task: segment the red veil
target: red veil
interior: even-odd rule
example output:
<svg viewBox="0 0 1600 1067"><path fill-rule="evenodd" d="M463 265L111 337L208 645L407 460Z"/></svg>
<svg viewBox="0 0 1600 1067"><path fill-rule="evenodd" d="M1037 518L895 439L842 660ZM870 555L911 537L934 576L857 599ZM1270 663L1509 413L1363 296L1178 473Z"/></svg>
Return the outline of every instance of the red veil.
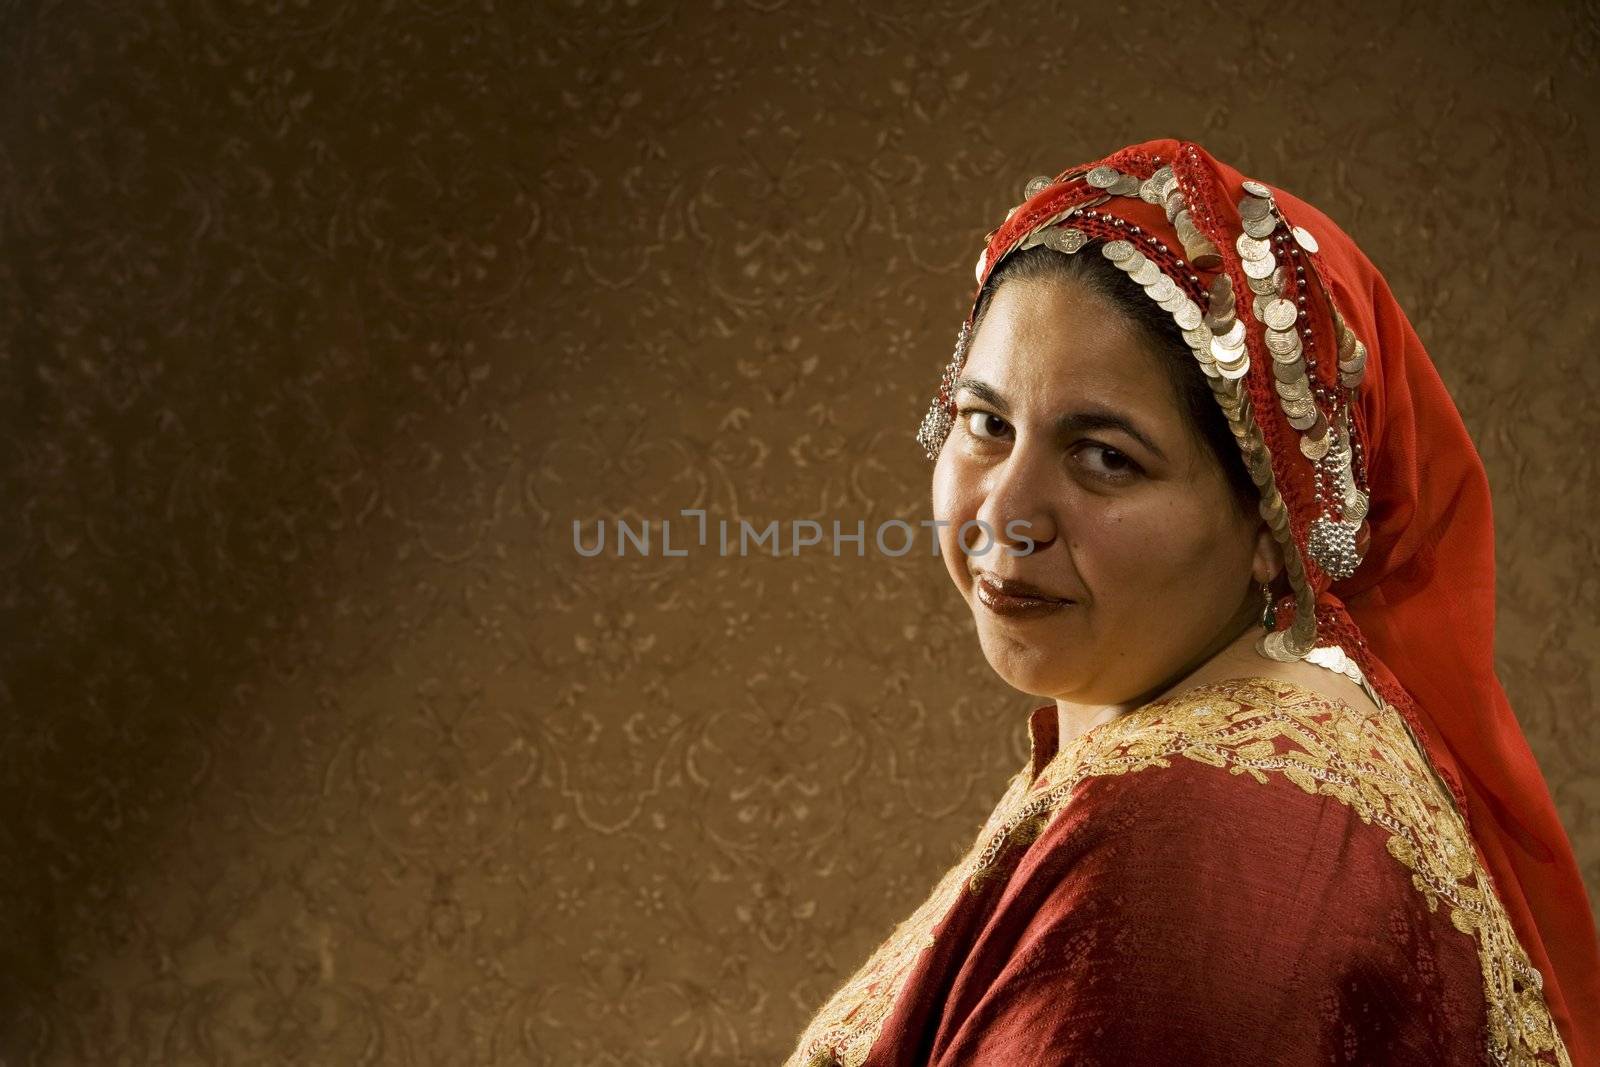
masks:
<svg viewBox="0 0 1600 1067"><path fill-rule="evenodd" d="M1276 400L1269 353L1255 351L1261 331L1253 329L1247 385L1315 600L1318 643L1337 642L1408 721L1457 802L1524 948L1544 979L1544 998L1575 1064L1600 1063L1600 953L1586 891L1546 784L1494 669L1495 571L1491 501L1486 472L1452 399L1382 276L1345 233L1314 207L1274 187L1270 191L1287 223L1309 230L1313 273L1370 356L1350 414L1370 496L1361 562L1352 575L1337 581L1317 565L1307 544L1317 507L1310 469ZM1209 238L1239 293L1247 292L1235 241L1242 229L1238 203L1246 176L1185 141L1164 139L1125 148L1098 163L1143 180L1170 165L1202 235ZM1029 188L1032 194L990 238L979 266L979 287L999 260L1040 222L1099 191L1081 180L1092 165L1081 165ZM1072 224L1107 239L1123 235L1097 219L1160 236L1178 259L1185 251L1161 207L1132 196L1115 196ZM1317 301L1302 302L1328 352L1338 345L1331 311ZM1316 373L1337 389L1331 357ZM1239 317L1252 314L1241 299Z"/></svg>

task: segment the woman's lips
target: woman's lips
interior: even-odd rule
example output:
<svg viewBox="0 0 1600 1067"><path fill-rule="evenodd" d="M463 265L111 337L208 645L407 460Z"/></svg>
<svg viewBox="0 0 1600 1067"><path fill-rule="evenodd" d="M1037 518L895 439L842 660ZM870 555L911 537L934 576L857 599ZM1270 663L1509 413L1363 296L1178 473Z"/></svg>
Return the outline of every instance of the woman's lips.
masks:
<svg viewBox="0 0 1600 1067"><path fill-rule="evenodd" d="M1052 614L1072 604L1071 600L1045 595L1035 587L1021 582L999 579L987 574L978 574L975 584L976 598L988 609L998 615L1009 617L1036 617Z"/></svg>

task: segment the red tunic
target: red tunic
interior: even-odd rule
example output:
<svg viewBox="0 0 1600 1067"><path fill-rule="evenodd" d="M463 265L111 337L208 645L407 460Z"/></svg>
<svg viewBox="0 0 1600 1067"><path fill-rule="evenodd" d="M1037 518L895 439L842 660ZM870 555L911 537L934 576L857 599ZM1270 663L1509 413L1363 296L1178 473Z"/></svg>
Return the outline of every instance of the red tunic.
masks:
<svg viewBox="0 0 1600 1067"><path fill-rule="evenodd" d="M1566 1062L1530 966L1449 801L1392 709L1353 709L1292 683L1254 679L1203 686L1098 727L1057 753L1054 705L1036 710L1029 725L1034 750L967 857L819 1013L788 1062L792 1065L1138 1064L1142 1063L1431 1064Z"/></svg>

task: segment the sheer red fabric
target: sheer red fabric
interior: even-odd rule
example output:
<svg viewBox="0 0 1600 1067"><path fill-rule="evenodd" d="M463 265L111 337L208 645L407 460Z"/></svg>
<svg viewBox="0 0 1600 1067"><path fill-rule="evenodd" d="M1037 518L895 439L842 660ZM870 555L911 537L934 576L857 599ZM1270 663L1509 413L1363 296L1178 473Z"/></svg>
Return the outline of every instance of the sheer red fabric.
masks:
<svg viewBox="0 0 1600 1067"><path fill-rule="evenodd" d="M1273 457L1273 471L1289 508L1296 540L1316 590L1321 643L1338 642L1419 734L1425 750L1453 792L1525 950L1544 978L1544 996L1575 1064L1600 1063L1600 950L1585 889L1549 790L1494 670L1495 568L1491 503L1486 472L1464 424L1428 355L1379 272L1349 237L1316 208L1281 190L1272 190L1287 220L1310 230L1319 246L1313 260L1328 294L1370 353L1354 412L1370 490L1370 547L1353 577L1332 582L1306 551L1308 526L1316 514L1309 469L1274 401L1269 361L1254 357L1248 385ZM1142 178L1170 164L1240 291L1247 291L1233 246L1241 227L1237 204L1244 175L1190 143L1168 139L1131 146L1100 162ZM1084 194L1059 181L1031 197L989 240L978 283L1032 226ZM1098 209L1160 234L1182 255L1174 231L1159 206L1117 196ZM1328 309L1311 304L1312 327L1332 351L1333 329ZM949 1049L979 1039L950 1034Z"/></svg>

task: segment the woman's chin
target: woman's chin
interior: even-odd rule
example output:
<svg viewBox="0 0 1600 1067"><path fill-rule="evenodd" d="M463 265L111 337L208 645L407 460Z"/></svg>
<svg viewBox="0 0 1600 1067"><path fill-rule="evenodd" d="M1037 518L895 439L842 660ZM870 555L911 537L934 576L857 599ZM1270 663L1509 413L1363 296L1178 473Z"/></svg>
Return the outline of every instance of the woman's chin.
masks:
<svg viewBox="0 0 1600 1067"><path fill-rule="evenodd" d="M1073 690L1076 673L1074 661L1065 655L1052 655L1046 649L1036 646L1020 646L1008 637L993 641L987 633L982 633L981 641L985 657L996 674L1012 688L1031 695L1047 697Z"/></svg>

